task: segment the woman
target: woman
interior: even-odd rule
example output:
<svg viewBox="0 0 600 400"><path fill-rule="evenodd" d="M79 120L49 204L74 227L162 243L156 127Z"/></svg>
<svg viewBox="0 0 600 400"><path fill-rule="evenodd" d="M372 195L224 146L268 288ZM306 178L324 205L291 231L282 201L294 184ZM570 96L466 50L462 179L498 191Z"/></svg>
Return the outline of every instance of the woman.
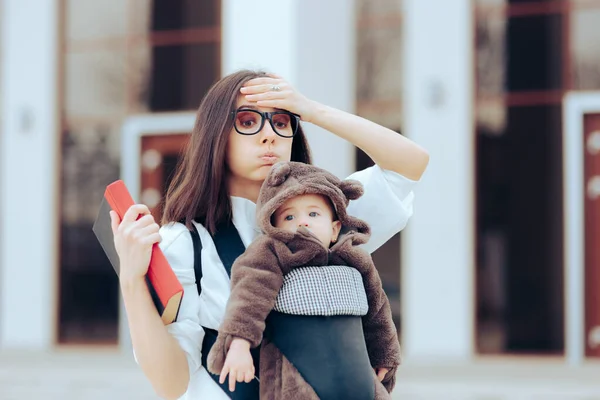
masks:
<svg viewBox="0 0 600 400"><path fill-rule="evenodd" d="M246 70L228 75L215 84L204 98L198 110L196 122L185 154L168 191L160 231L145 205L133 205L121 220L111 211L112 225L121 266L120 283L136 359L159 396L168 399L228 399L227 395L202 367L202 345L206 329L217 330L222 320L229 293L229 279L215 248L212 235L222 223L233 222L245 247L258 235L255 214L259 190L272 165L279 161L289 160L310 163L309 149L297 117L321 127L359 147L378 164L350 176L365 185L365 195L348 206L348 213L364 220L372 227L372 236L365 249L372 252L404 227L412 214L413 186L420 178L429 161L427 152L401 135L364 119L307 99L280 77ZM165 327L155 309L144 280L149 263L152 244L159 242L164 253L183 286L185 291L177 321ZM193 243L189 230L193 223L199 232L202 245L202 291L199 297L195 284ZM253 377L238 375L237 382L248 381Z"/></svg>

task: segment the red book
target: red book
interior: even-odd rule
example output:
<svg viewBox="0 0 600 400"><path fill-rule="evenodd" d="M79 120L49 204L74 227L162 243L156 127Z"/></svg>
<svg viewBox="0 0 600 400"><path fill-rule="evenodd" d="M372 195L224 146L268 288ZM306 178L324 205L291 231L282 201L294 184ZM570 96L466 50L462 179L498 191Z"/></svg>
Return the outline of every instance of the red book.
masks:
<svg viewBox="0 0 600 400"><path fill-rule="evenodd" d="M146 278L147 285L154 303L165 325L172 323L176 320L183 295L183 288L157 243L153 245L151 258ZM93 226L93 230L115 271L119 276L119 259L114 244L114 239L111 228L109 210L114 210L122 220L126 211L135 203L127 188L122 180L118 180L107 186L104 195L98 216Z"/></svg>

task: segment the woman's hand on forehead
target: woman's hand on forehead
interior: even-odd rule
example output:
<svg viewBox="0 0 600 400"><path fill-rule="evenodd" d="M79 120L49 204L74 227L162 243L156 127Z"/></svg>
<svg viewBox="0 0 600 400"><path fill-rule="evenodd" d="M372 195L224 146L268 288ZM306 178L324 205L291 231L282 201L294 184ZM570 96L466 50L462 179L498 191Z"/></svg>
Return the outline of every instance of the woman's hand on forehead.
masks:
<svg viewBox="0 0 600 400"><path fill-rule="evenodd" d="M316 109L316 103L310 100L301 94L286 81L277 75L270 75L270 76L253 79L245 83L240 92L245 96L245 100L260 107L267 107L286 110L300 116L303 121L311 122Z"/></svg>

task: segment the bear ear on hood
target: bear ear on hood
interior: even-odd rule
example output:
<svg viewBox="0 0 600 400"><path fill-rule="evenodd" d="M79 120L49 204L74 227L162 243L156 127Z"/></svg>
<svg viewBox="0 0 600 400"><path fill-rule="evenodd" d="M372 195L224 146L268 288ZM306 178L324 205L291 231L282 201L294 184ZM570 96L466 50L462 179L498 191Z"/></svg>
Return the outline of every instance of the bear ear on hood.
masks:
<svg viewBox="0 0 600 400"><path fill-rule="evenodd" d="M268 184L271 186L278 186L285 182L291 171L289 163L278 163L273 165L271 169L269 178L268 179Z"/></svg>
<svg viewBox="0 0 600 400"><path fill-rule="evenodd" d="M363 185L359 181L353 180L343 180L340 184L340 188L348 200L355 200L359 198L363 195L364 191Z"/></svg>

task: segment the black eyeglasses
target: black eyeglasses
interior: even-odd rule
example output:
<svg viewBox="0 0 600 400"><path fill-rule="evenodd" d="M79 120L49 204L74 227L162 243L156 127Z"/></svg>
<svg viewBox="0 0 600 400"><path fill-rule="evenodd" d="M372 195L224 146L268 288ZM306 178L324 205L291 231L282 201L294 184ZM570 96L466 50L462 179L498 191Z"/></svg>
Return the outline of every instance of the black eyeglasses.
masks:
<svg viewBox="0 0 600 400"><path fill-rule="evenodd" d="M285 138L292 138L298 131L300 117L293 113L287 111L261 112L257 110L249 109L239 109L232 112L235 128L238 133L244 135L254 135L261 131L264 126L266 120L268 120L274 132L278 135Z"/></svg>

